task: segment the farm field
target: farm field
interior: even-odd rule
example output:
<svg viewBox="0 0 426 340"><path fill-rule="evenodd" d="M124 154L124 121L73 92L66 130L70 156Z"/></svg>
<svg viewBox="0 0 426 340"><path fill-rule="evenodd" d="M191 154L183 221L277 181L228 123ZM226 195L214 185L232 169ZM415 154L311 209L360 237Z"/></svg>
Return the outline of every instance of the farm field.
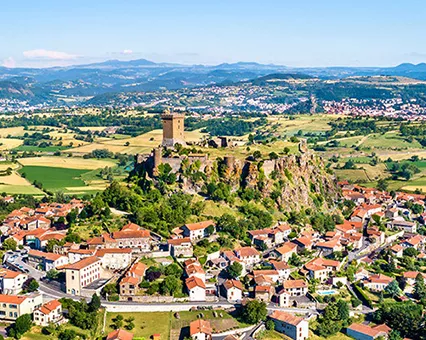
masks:
<svg viewBox="0 0 426 340"><path fill-rule="evenodd" d="M72 169L58 168L54 167L36 166L25 166L18 172L31 182L36 181L42 183L44 188L48 190L58 190L69 187L81 187L85 185L84 181L79 178L87 170Z"/></svg>
<svg viewBox="0 0 426 340"><path fill-rule="evenodd" d="M113 331L113 319L119 314L123 316L125 321L128 317L133 317L136 319L132 322L137 326L131 331L136 338L143 338L147 339L151 338L153 334L160 334L161 339L173 339L178 340L180 335L185 335L190 322L196 320L202 312L203 319L210 321L214 332L221 332L234 327L244 327L249 326L240 323L228 313L220 310L216 311L217 317L214 316L214 312L210 310L205 310L201 311L189 311L179 312L179 319L176 318L172 312L154 312L122 313L107 313L106 324L106 333Z"/></svg>
<svg viewBox="0 0 426 340"><path fill-rule="evenodd" d="M21 177L17 172L12 172L10 175L0 176L0 192L5 192L8 194L19 194L40 195L44 195L43 191L33 186L29 181Z"/></svg>
<svg viewBox="0 0 426 340"><path fill-rule="evenodd" d="M98 138L95 142L66 150L66 152L70 152L74 154L84 154L89 153L96 149L107 149L112 152L117 153L117 152L127 154L147 153L151 152L153 148L159 146L162 141L162 130L157 129L135 137L115 138L117 139L109 138ZM202 133L198 130L193 131L185 131L185 140L188 142L193 142L200 141L206 134Z"/></svg>
<svg viewBox="0 0 426 340"><path fill-rule="evenodd" d="M72 157L48 156L43 156L41 157L35 157L21 158L17 161L24 166L40 166L61 168L76 169L92 170L107 167L112 167L117 164L112 160L108 160L88 159Z"/></svg>

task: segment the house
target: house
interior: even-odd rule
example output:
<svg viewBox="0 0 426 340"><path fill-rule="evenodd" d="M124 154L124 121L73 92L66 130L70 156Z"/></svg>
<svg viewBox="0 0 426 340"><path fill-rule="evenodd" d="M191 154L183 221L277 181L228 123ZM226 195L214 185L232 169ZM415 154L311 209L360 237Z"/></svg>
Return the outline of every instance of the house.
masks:
<svg viewBox="0 0 426 340"><path fill-rule="evenodd" d="M212 329L209 321L199 319L190 323L190 335L193 340L211 340L212 338Z"/></svg>
<svg viewBox="0 0 426 340"><path fill-rule="evenodd" d="M399 229L403 230L408 233L416 233L417 231L417 224L416 222L401 220L396 220L392 221L392 227L395 229Z"/></svg>
<svg viewBox="0 0 426 340"><path fill-rule="evenodd" d="M342 246L339 239L337 237L330 240L322 242L318 242L315 247L321 251L322 251L323 255L326 256L330 255L333 253L337 251L342 251Z"/></svg>
<svg viewBox="0 0 426 340"><path fill-rule="evenodd" d="M358 340L372 340L377 338L382 337L386 339L388 335L391 330L389 327L384 324L377 325L372 327L368 325L360 324L356 323L352 323L348 328L347 326L346 334L351 337Z"/></svg>
<svg viewBox="0 0 426 340"><path fill-rule="evenodd" d="M206 286L203 280L195 276L194 276L187 278L185 281L186 288L188 292L190 301L206 301Z"/></svg>
<svg viewBox="0 0 426 340"><path fill-rule="evenodd" d="M28 264L36 268L40 268L44 271L48 271L60 267L69 263L68 257L66 256L54 253L44 252L37 250L30 249L28 253Z"/></svg>
<svg viewBox="0 0 426 340"><path fill-rule="evenodd" d="M262 270L253 270L253 275L255 279L260 276L266 277L273 283L280 281L280 276L278 271L274 269L264 269Z"/></svg>
<svg viewBox="0 0 426 340"><path fill-rule="evenodd" d="M230 280L229 279L224 281L222 285L222 291L228 302L238 302L242 300L244 288L241 282L235 279Z"/></svg>
<svg viewBox="0 0 426 340"><path fill-rule="evenodd" d="M1 294L11 295L15 295L19 294L22 290L23 284L29 279L27 274L3 268L0 268L0 290Z"/></svg>
<svg viewBox="0 0 426 340"><path fill-rule="evenodd" d="M412 247L418 250L420 248L424 241L424 237L421 235L416 235L406 240L402 243L402 245L404 248L408 248Z"/></svg>
<svg viewBox="0 0 426 340"><path fill-rule="evenodd" d="M320 258L316 258L305 264L305 268L308 272L309 277L312 279L316 279L321 282L325 282L329 278L331 274L337 272L340 268L341 264L339 261L331 260Z"/></svg>
<svg viewBox="0 0 426 340"><path fill-rule="evenodd" d="M19 295L8 295L0 294L0 319L15 320L19 317L25 314L32 314L35 309L42 305L43 299L41 294Z"/></svg>
<svg viewBox="0 0 426 340"><path fill-rule="evenodd" d="M39 326L47 326L50 324L60 324L66 322L62 314L62 307L61 303L57 300L52 300L37 308L34 312L33 319L35 324Z"/></svg>
<svg viewBox="0 0 426 340"><path fill-rule="evenodd" d="M196 277L205 282L205 272L201 265L198 261L193 259L189 259L184 262L184 268L185 274L188 278L192 277Z"/></svg>
<svg viewBox="0 0 426 340"><path fill-rule="evenodd" d="M135 262L125 274L124 279L123 277L119 284L119 289L120 295L131 296L136 295L139 285L142 281L145 275L147 268L146 264L139 262Z"/></svg>
<svg viewBox="0 0 426 340"><path fill-rule="evenodd" d="M403 276L408 286L414 286L417 276L420 274L424 279L426 282L426 274L415 271L409 271L403 273Z"/></svg>
<svg viewBox="0 0 426 340"><path fill-rule="evenodd" d="M32 230L40 228L45 229L49 229L51 225L51 221L45 217L36 215L37 216L32 216L27 218L20 221L20 225L22 229L28 230Z"/></svg>
<svg viewBox="0 0 426 340"><path fill-rule="evenodd" d="M307 237L303 236L292 240L291 242L297 245L297 252L299 252L299 253L306 250L310 250L312 249L313 241L311 237Z"/></svg>
<svg viewBox="0 0 426 340"><path fill-rule="evenodd" d="M257 299L259 301L264 302L268 304L271 300L272 294L273 296L274 288L270 285L256 285L254 290L255 294L255 299Z"/></svg>
<svg viewBox="0 0 426 340"><path fill-rule="evenodd" d="M215 222L212 220L208 220L202 222L186 224L180 228L182 229L184 238L185 237L189 237L191 240L193 242L209 236L210 233L213 233L215 229ZM208 227L213 227L213 230L209 233L210 229L212 229Z"/></svg>
<svg viewBox="0 0 426 340"><path fill-rule="evenodd" d="M353 231L358 232L362 232L363 228L363 223L361 222L356 222L345 220L344 220L343 224L336 225L335 229L337 229L335 230L341 233L339 234L344 234Z"/></svg>
<svg viewBox="0 0 426 340"><path fill-rule="evenodd" d="M291 296L284 288L280 290L279 290L276 294L279 306L282 307L290 307L290 300Z"/></svg>
<svg viewBox="0 0 426 340"><path fill-rule="evenodd" d="M283 287L292 297L297 296L304 296L306 295L308 291L308 287L307 283L303 280L302 279L299 279L295 280L290 280L284 281L283 286Z"/></svg>
<svg viewBox="0 0 426 340"><path fill-rule="evenodd" d="M398 217L399 213L399 210L396 208L390 208L385 211L385 217L388 219L393 219L397 217Z"/></svg>
<svg viewBox="0 0 426 340"><path fill-rule="evenodd" d="M111 248L107 249L100 249L96 251L95 256L101 259L101 264L103 268L115 270L119 269L123 269L127 268L130 264L132 259L132 249L128 248L119 248L117 249Z"/></svg>
<svg viewBox="0 0 426 340"><path fill-rule="evenodd" d="M260 254L255 248L251 247L243 247L236 250L235 249L235 254L239 260L240 259L246 266L252 266L260 262L261 258L260 259Z"/></svg>
<svg viewBox="0 0 426 340"><path fill-rule="evenodd" d="M297 248L298 246L294 243L290 242L286 242L280 247L275 249L274 252L278 257L282 261L288 262L292 255L297 253Z"/></svg>
<svg viewBox="0 0 426 340"><path fill-rule="evenodd" d="M291 272L290 267L287 263L288 262L271 260L270 262L275 270L277 271L279 276L279 280L288 280L289 277Z"/></svg>
<svg viewBox="0 0 426 340"><path fill-rule="evenodd" d="M372 291L377 292L383 291L394 279L387 276L383 274L374 274L364 280L364 286L368 288Z"/></svg>
<svg viewBox="0 0 426 340"><path fill-rule="evenodd" d="M63 240L66 236L65 232L48 231L40 235L36 236L35 237L34 244L34 248L40 250L44 250L48 244L49 240L55 240L59 241Z"/></svg>
<svg viewBox="0 0 426 340"><path fill-rule="evenodd" d="M358 208L354 210L355 211L351 214L350 221L353 222L361 222L363 223L368 216L368 214L366 210L361 208Z"/></svg>
<svg viewBox="0 0 426 340"><path fill-rule="evenodd" d="M106 340L133 340L134 335L132 333L122 329L118 329L111 332L107 335Z"/></svg>
<svg viewBox="0 0 426 340"><path fill-rule="evenodd" d="M73 295L81 295L82 290L83 288L100 279L101 264L101 260L95 256L91 256L83 259L75 263L66 265L57 269L65 270L66 276L66 293Z"/></svg>
<svg viewBox="0 0 426 340"><path fill-rule="evenodd" d="M273 321L275 325L275 330L279 332L284 334L290 338L296 340L304 340L308 339L309 333L309 326L308 321L300 317L298 317L286 312L276 310L268 317Z"/></svg>
<svg viewBox="0 0 426 340"><path fill-rule="evenodd" d="M87 257L93 256L95 254L96 250L92 249L69 249L68 254L69 263L71 263L71 264L79 261Z"/></svg>
<svg viewBox="0 0 426 340"><path fill-rule="evenodd" d="M396 244L390 248L391 253L395 256L399 258L403 257L403 253L404 247L399 244Z"/></svg>
<svg viewBox="0 0 426 340"><path fill-rule="evenodd" d="M124 227L123 226L122 230L112 233L112 237L119 248L130 248L138 252L149 252L151 248L151 234L149 230L143 229L130 229L129 225L128 225Z"/></svg>
<svg viewBox="0 0 426 340"><path fill-rule="evenodd" d="M168 242L170 253L174 258L185 257L192 257L193 255L193 247L191 241L192 240L188 237L185 238L169 239Z"/></svg>

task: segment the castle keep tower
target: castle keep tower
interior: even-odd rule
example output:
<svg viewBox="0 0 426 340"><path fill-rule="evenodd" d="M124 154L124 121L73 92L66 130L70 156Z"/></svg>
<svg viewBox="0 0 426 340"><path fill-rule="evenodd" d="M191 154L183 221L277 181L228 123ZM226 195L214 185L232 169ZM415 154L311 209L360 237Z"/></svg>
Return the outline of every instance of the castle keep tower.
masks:
<svg viewBox="0 0 426 340"><path fill-rule="evenodd" d="M167 147L173 147L177 143L182 144L180 145L185 145L184 136L184 114L176 113L165 112L161 117L163 122L163 137L162 146Z"/></svg>

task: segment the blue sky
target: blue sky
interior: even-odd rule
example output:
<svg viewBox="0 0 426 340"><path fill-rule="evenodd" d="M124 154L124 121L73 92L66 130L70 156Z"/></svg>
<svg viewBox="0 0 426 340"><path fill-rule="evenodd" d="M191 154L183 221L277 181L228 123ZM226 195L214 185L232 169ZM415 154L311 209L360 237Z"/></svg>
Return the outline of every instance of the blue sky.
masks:
<svg viewBox="0 0 426 340"><path fill-rule="evenodd" d="M167 62L215 64L225 62L252 61L293 66L390 66L405 62L426 62L426 2L418 0L368 0L351 1L347 0L265 0L261 1L245 0L92 0L54 1L15 0L2 3L0 9L0 64L10 67L68 65L114 59L124 60L144 58L159 62Z"/></svg>

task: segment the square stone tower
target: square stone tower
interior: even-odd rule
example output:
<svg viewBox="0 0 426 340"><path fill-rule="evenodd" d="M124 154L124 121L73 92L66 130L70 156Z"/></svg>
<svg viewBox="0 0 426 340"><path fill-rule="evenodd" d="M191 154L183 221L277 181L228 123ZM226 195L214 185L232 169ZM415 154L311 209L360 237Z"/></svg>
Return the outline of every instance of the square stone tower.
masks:
<svg viewBox="0 0 426 340"><path fill-rule="evenodd" d="M161 115L163 126L163 137L162 146L167 147L174 147L175 144L178 143L182 145L186 145L184 138L184 114L178 113L173 113L167 112Z"/></svg>

